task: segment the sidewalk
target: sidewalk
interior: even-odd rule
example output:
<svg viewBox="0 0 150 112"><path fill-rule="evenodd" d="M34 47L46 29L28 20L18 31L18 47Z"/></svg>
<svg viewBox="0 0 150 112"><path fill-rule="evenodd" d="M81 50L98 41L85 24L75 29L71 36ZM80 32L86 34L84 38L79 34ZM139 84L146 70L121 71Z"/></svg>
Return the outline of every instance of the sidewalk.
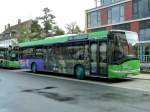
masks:
<svg viewBox="0 0 150 112"><path fill-rule="evenodd" d="M141 73L140 75L132 76L130 77L132 78L143 79L147 80L145 79L150 80L150 73Z"/></svg>
<svg viewBox="0 0 150 112"><path fill-rule="evenodd" d="M140 75L134 76L132 76L128 77L134 80L129 81L125 81L118 84L119 83L115 83L111 84L112 86L117 87L128 89L137 90L141 91L150 92L150 74L146 73L141 73Z"/></svg>

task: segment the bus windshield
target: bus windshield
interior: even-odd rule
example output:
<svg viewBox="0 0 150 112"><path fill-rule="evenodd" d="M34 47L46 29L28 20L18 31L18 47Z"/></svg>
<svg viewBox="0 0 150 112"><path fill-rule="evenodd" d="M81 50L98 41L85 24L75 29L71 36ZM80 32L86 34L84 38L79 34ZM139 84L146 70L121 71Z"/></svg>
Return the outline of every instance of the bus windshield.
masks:
<svg viewBox="0 0 150 112"><path fill-rule="evenodd" d="M138 34L134 32L126 32L126 36L128 44L129 50L128 55L132 56L136 56L136 45L135 47L136 43L138 43L139 39L138 38Z"/></svg>
<svg viewBox="0 0 150 112"><path fill-rule="evenodd" d="M133 32L119 32L115 31L117 32L112 32L112 35L111 48L110 48L112 52L111 55L112 53L112 62L114 62L123 61L124 59L131 58L136 58L135 45L138 41L138 37L137 33Z"/></svg>

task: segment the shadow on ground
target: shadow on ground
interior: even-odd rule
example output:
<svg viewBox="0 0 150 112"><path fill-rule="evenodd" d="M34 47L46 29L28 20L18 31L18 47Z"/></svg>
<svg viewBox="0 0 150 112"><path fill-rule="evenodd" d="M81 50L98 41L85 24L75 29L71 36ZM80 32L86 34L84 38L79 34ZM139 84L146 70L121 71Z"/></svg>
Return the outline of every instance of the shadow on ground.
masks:
<svg viewBox="0 0 150 112"><path fill-rule="evenodd" d="M43 90L48 90L58 88L56 87L51 87L49 86L47 87L36 89L29 89L23 90L20 92L31 93L32 93L43 96L47 98L48 98L62 102L66 102L75 100L75 98L70 96L63 95L59 93L49 92Z"/></svg>
<svg viewBox="0 0 150 112"><path fill-rule="evenodd" d="M127 78L113 79L104 78L96 77L87 77L83 80L86 80L98 82L111 83L109 84L114 83L128 82L136 80L136 78ZM67 78L72 78L70 79L74 78L74 76L67 74L54 73L50 72L39 72L35 74L41 74L47 76L52 75L50 76L55 76ZM25 72L32 73L31 71L27 71Z"/></svg>

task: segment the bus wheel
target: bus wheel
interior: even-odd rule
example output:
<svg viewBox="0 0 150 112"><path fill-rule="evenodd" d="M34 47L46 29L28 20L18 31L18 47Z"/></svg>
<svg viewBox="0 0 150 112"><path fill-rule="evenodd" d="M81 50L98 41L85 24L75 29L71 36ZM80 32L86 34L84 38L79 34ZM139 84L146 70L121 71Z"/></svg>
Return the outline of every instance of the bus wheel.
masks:
<svg viewBox="0 0 150 112"><path fill-rule="evenodd" d="M85 78L85 71L84 67L83 67L79 65L80 66L75 67L75 76L76 78L81 80Z"/></svg>
<svg viewBox="0 0 150 112"><path fill-rule="evenodd" d="M37 71L37 65L34 63L32 63L31 67L31 71L34 73L38 72Z"/></svg>

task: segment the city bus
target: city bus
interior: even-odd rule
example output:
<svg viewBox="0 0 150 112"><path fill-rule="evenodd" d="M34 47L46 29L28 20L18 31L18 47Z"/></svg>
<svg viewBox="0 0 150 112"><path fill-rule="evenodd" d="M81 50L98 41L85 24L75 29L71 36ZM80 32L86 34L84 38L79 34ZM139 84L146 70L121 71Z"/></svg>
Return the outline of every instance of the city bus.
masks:
<svg viewBox="0 0 150 112"><path fill-rule="evenodd" d="M16 47L12 48L11 46L7 48L5 47L0 47L0 67L3 68L20 68L19 62L18 59L18 55L19 57L18 53L19 49Z"/></svg>
<svg viewBox="0 0 150 112"><path fill-rule="evenodd" d="M136 54L135 49L135 45L138 41L138 37L137 33L129 31L115 30L110 30L112 31L107 31L93 32L84 34L65 36L60 36L47 38L43 40L32 41L19 44L20 60L19 60L21 68L25 69L29 69L33 72L43 71L50 72L68 74L74 75L76 78L80 79L84 79L86 76L101 77L112 79L113 78L124 78L129 76L130 75L135 75L139 74L140 70L140 62Z"/></svg>

